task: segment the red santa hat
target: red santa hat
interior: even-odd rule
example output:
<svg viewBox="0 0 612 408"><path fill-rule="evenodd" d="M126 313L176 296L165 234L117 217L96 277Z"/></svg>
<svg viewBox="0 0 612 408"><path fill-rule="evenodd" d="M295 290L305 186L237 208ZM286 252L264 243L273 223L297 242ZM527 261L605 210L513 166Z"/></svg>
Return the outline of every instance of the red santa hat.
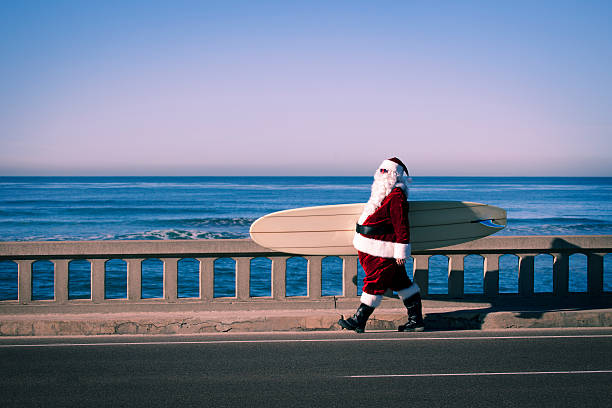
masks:
<svg viewBox="0 0 612 408"><path fill-rule="evenodd" d="M402 171L409 175L408 170L405 164L397 157L394 157L389 159L384 160L379 167L379 171L383 169L389 171L393 171L401 175Z"/></svg>

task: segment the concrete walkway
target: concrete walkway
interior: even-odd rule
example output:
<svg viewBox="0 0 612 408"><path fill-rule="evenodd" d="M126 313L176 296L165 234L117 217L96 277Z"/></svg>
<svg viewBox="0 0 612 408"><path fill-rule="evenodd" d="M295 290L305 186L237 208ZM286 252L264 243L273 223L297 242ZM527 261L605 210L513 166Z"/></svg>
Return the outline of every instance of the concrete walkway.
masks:
<svg viewBox="0 0 612 408"><path fill-rule="evenodd" d="M287 310L163 313L159 312L19 315L0 315L0 336L57 336L131 334L189 334L219 332L255 332L290 331L341 330L337 322L341 315L351 316L355 310L332 310ZM608 327L612 327L612 297L605 296L594 300L537 298L497 300L493 303L460 301L456 302L429 300L424 301L425 324L427 330L494 330L516 328ZM378 308L370 319L366 330L394 330L407 319L405 309L385 307Z"/></svg>

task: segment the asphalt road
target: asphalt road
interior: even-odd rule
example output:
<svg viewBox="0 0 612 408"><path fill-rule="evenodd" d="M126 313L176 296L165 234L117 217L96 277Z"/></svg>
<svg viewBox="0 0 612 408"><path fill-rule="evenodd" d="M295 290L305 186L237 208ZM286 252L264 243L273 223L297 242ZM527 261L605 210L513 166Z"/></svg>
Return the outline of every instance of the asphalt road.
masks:
<svg viewBox="0 0 612 408"><path fill-rule="evenodd" d="M612 401L612 329L582 329L578 330L526 330L491 332L429 332L413 334L390 332L364 333L332 332L265 334L233 334L190 336L133 336L62 338L0 338L0 407L80 407L84 406L133 407L239 407L388 406L544 407L605 407Z"/></svg>

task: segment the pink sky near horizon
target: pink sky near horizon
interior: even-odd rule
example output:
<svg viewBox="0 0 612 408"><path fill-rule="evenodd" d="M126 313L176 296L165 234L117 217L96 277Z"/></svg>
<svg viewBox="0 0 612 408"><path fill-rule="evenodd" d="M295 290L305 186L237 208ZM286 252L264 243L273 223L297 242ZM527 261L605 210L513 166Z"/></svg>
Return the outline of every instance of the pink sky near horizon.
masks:
<svg viewBox="0 0 612 408"><path fill-rule="evenodd" d="M517 2L515 7L500 8L488 2L448 2L437 8L410 2L313 4L296 6L279 2L245 3L188 2L91 5L66 0L57 5L38 3L28 6L0 4L2 65L0 69L0 175L369 175L384 157L400 156L415 175L532 176L612 176L612 51L610 21L612 6L607 3L553 2Z"/></svg>

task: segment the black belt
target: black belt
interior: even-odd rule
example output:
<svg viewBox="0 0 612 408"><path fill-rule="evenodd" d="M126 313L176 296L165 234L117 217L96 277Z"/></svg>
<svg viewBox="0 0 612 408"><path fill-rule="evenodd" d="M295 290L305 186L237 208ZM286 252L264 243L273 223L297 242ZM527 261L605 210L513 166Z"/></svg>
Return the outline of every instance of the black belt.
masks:
<svg viewBox="0 0 612 408"><path fill-rule="evenodd" d="M388 224L376 225L364 225L356 224L356 232L361 234L368 235L382 235L389 234L394 232L393 226Z"/></svg>

